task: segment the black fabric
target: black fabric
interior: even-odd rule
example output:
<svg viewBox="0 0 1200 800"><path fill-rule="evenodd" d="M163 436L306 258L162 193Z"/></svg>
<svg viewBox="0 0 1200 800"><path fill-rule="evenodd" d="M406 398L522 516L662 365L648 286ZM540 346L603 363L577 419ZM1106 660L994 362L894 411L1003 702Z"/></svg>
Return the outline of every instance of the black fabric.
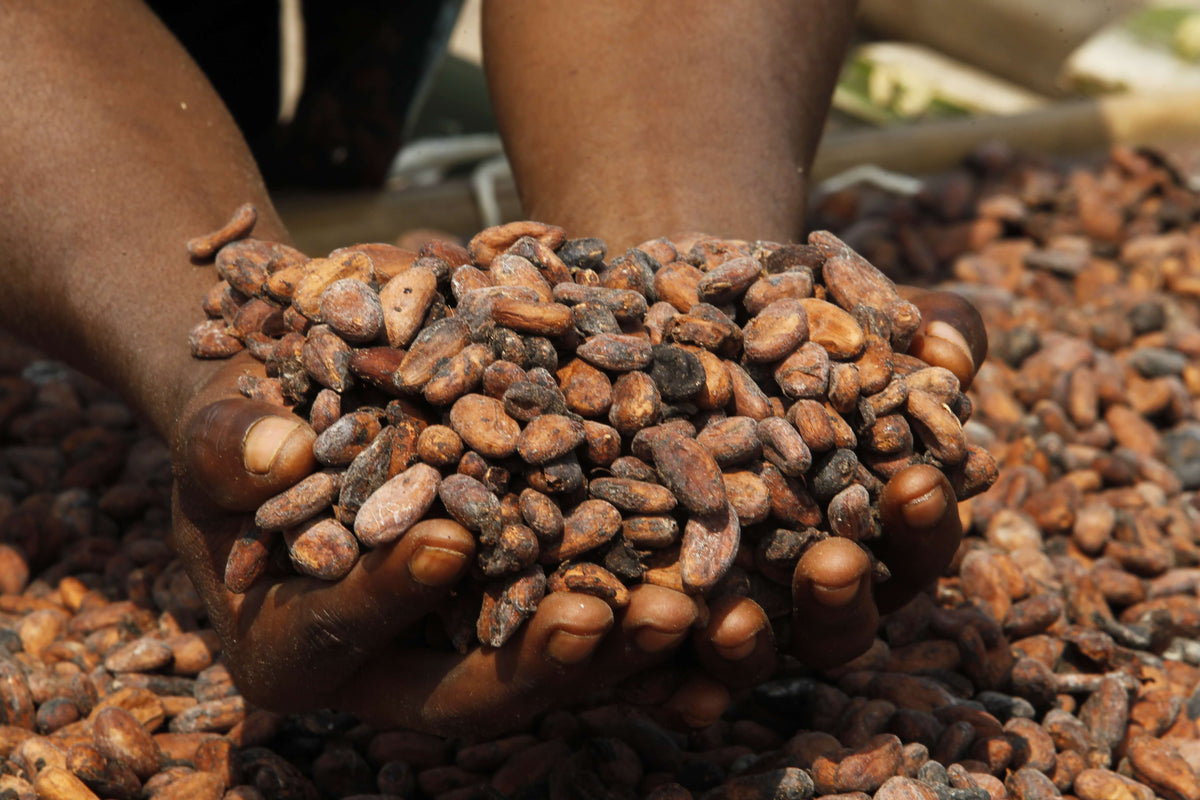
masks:
<svg viewBox="0 0 1200 800"><path fill-rule="evenodd" d="M210 0L200 3L159 0L148 3L160 19L182 44L206 75L224 101L248 139L261 135L275 124L279 102L279 64L280 60L278 6L277 0Z"/></svg>
<svg viewBox="0 0 1200 800"><path fill-rule="evenodd" d="M405 118L429 60L429 49L442 6L440 2L397 2L393 0L305 0L303 4L306 38L306 61L304 89L292 123L278 126L280 45L278 0L210 0L202 4L161 0L149 3L208 76L243 131L270 187L356 188L380 185L402 140Z"/></svg>

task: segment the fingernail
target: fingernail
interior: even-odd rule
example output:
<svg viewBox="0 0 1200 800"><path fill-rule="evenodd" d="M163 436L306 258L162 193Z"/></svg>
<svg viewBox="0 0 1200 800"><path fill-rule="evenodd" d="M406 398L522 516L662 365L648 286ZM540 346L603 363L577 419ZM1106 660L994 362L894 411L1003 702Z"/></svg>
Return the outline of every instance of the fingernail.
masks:
<svg viewBox="0 0 1200 800"><path fill-rule="evenodd" d="M946 509L946 505L944 496L939 485L934 485L929 491L903 504L901 511L907 523L915 528L927 528L936 524L944 516Z"/></svg>
<svg viewBox="0 0 1200 800"><path fill-rule="evenodd" d="M247 432L243 442L243 462L246 469L254 474L268 474L277 455L288 440L293 432L300 428L300 424L292 420L271 416L267 416L254 423Z"/></svg>
<svg viewBox="0 0 1200 800"><path fill-rule="evenodd" d="M941 320L933 320L926 326L926 335L940 339L952 344L961 350L973 367L974 365L970 347L965 338L959 330L951 324Z"/></svg>
<svg viewBox="0 0 1200 800"><path fill-rule="evenodd" d="M826 585L815 582L811 584L812 593L815 600L826 607L839 608L846 605L852 601L858 592L862 578L857 578L850 583L839 586Z"/></svg>
<svg viewBox="0 0 1200 800"><path fill-rule="evenodd" d="M676 697L665 702L664 707L675 713L682 722L693 730L700 730L706 728L715 723L717 719L710 718L706 715L696 714L689 703L679 701Z"/></svg>
<svg viewBox="0 0 1200 800"><path fill-rule="evenodd" d="M744 659L753 653L756 648L758 630L756 632L741 642L731 645L721 645L714 642L713 645L715 651L724 659L730 661L739 661Z"/></svg>
<svg viewBox="0 0 1200 800"><path fill-rule="evenodd" d="M673 648L683 641L688 632L686 628L682 630L662 630L649 625L644 625L635 631L633 639L638 648L647 653L658 653Z"/></svg>
<svg viewBox="0 0 1200 800"><path fill-rule="evenodd" d="M409 559L409 571L414 580L424 585L436 587L442 586L454 581L460 574L467 555L459 551L427 545L422 547Z"/></svg>
<svg viewBox="0 0 1200 800"><path fill-rule="evenodd" d="M686 712L680 712L680 718L686 726L694 730L702 730L707 728L716 723L716 719L703 718Z"/></svg>
<svg viewBox="0 0 1200 800"><path fill-rule="evenodd" d="M545 654L549 659L565 666L575 665L584 661L592 655L597 645L603 636L603 632L584 635L576 634L563 630L557 630L550 635L545 646Z"/></svg>

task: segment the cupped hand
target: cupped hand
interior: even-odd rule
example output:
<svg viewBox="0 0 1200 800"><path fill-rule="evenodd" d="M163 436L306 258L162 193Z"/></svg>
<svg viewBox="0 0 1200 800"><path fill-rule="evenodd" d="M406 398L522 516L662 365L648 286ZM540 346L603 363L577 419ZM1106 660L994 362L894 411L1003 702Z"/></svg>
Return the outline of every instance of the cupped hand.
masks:
<svg viewBox="0 0 1200 800"><path fill-rule="evenodd" d="M963 535L955 494L943 472L931 465L921 464L902 469L885 484L879 502L881 537L869 545L875 557L887 567L891 577L873 585L871 559L859 545L848 539L832 537L817 543L803 554L795 569L793 579L793 638L795 654L811 667L824 668L840 665L868 650L874 638L881 615L900 608L942 574L954 556ZM982 319L973 305L954 293L906 290L906 295L921 311L922 321L908 352L932 365L946 368L958 377L961 388L966 391L987 354L987 338Z"/></svg>
<svg viewBox="0 0 1200 800"><path fill-rule="evenodd" d="M240 374L262 375L262 366L250 358L235 358L219 370L187 405L174 437L174 542L223 641L229 668L244 695L259 706L284 711L336 706L374 723L444 733L484 734L512 728L551 705L576 699L594 688L612 685L661 663L686 640L699 619L698 604L682 593L651 585L632 587L629 605L616 614L598 598L572 593L553 593L544 598L534 616L501 648L478 647L465 655L424 644L426 619L446 603L475 558L475 539L467 529L449 519L423 519L398 540L365 552L346 576L334 583L268 567L242 594L230 590L223 581L228 556L238 538L253 530L252 512L264 500L295 484L316 467L311 450L315 435L305 421L279 407L242 398L236 388ZM725 709L729 696L710 680L695 676L674 688L671 697L685 722L708 724ZM749 638L766 639L770 631L754 630Z"/></svg>
<svg viewBox="0 0 1200 800"><path fill-rule="evenodd" d="M337 706L373 722L441 732L483 732L510 729L545 707L578 699L585 690L621 683L661 687L641 696L674 722L698 728L716 721L730 701L729 691L763 681L775 667L775 645L765 612L747 598L722 598L707 609L707 621L691 635L695 660L676 659L669 678L655 684L656 670L687 640L701 617L697 604L683 594L655 586L634 586L629 606L616 614L597 598L568 593L548 595L522 630L501 648L479 647L464 655L424 645L421 634L427 618L446 602L475 557L475 537L451 519L425 519L398 541L367 551L343 580L329 582L290 573L266 573L242 595L228 590L222 579L230 548L249 528L255 507L313 471L312 431L303 420L278 407L245 399L235 390L239 374L262 374L257 361L234 359L212 378L188 405L175 438L175 542L223 640L231 672L248 698L261 706L284 710ZM905 469L887 483L879 503L883 533L871 549L892 573L888 582L872 586L870 557L856 544L834 537L811 548L796 566L793 583L794 653L814 667L839 665L868 649L881 615L904 604L945 569L963 536L952 489L938 469L922 465ZM979 316L967 302L945 292L914 297L924 320L909 352L955 373L966 387L986 354L986 338Z"/></svg>
<svg viewBox="0 0 1200 800"><path fill-rule="evenodd" d="M879 501L881 536L870 545L874 557L886 566L890 575L883 583L874 583L872 559L860 545L846 538L830 537L806 550L793 572L793 605L790 653L813 668L829 668L843 664L866 651L874 640L881 616L900 608L931 584L949 565L963 537L954 490L939 468L923 464L903 469L884 485ZM769 677L776 664L776 645L766 612L749 598L726 595L709 603L707 624L693 637L693 660L675 658L672 668L643 674L631 679L643 704L657 704L659 715L674 723L698 728L716 720L730 701L730 693L753 686ZM981 317L968 301L950 292L922 292L905 288L905 294L921 311L922 321L908 353L954 373L964 391L969 387L987 354L987 337Z"/></svg>

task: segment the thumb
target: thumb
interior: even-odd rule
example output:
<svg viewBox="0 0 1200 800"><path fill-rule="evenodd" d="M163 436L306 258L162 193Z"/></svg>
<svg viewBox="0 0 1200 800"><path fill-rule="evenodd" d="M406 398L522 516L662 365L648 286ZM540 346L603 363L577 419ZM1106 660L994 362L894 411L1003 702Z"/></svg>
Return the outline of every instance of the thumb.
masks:
<svg viewBox="0 0 1200 800"><path fill-rule="evenodd" d="M316 434L302 418L269 403L238 397L225 397L202 407L185 423L180 479L196 486L221 508L236 512L252 512L265 500L296 483L314 470L317 464L312 450Z"/></svg>
<svg viewBox="0 0 1200 800"><path fill-rule="evenodd" d="M903 286L905 296L918 307L921 315L921 324L911 342L908 352L929 364L946 368L956 375L964 392L968 389L987 355L988 343L985 325L977 309L963 297L948 291L926 291Z"/></svg>

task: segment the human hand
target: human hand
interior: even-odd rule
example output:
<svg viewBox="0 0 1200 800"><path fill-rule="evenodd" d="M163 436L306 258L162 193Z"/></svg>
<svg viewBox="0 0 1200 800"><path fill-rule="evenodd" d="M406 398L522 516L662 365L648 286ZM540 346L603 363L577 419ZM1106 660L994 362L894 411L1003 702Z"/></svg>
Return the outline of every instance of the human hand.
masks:
<svg viewBox="0 0 1200 800"><path fill-rule="evenodd" d="M776 650L766 614L748 598L721 597L708 608L707 621L691 638L698 662L674 667L668 677L649 669L664 662L698 623L698 607L683 594L652 585L634 587L629 607L616 615L597 598L559 594L548 596L518 636L499 649L479 648L464 656L428 647L420 642L421 622L445 602L475 556L474 536L451 520L425 520L399 541L367 553L344 579L334 584L296 575L267 575L242 596L231 592L221 580L228 552L261 501L296 482L314 469L311 446L315 435L302 420L277 407L246 400L236 392L237 376L262 366L244 358L225 367L190 404L175 445L178 466L176 544L207 601L213 622L226 644L231 667L246 695L263 706L288 709L335 705L379 722L443 731L508 728L551 704L578 699L580 686L601 687L628 679L640 701L657 705L670 720L699 728L716 720L729 702L729 690L758 683L773 671ZM794 572L793 652L812 666L834 666L862 653L874 638L879 616L904 604L947 566L962 536L953 493L945 477L934 467L916 465L901 472L887 484L880 503L884 534L871 548L893 575L887 583L872 587L870 558L850 540L833 538L812 547ZM935 293L916 299L925 321L909 352L954 372L967 386L986 353L986 338L975 310L954 295Z"/></svg>
<svg viewBox="0 0 1200 800"><path fill-rule="evenodd" d="M212 624L221 636L231 672L248 700L279 711L334 706L376 723L446 733L480 733L514 727L549 705L578 698L584 691L614 684L660 663L688 637L700 614L697 605L684 594L650 584L631 588L629 606L616 614L599 598L571 593L549 593L517 634L500 648L478 647L464 655L424 644L424 622L444 603L475 558L475 536L451 519L426 519L399 540L365 552L347 575L335 583L268 568L243 595L229 590L222 578L233 542L247 530L256 506L313 471L312 431L304 421L281 408L243 398L236 389L239 374L262 374L259 362L241 356L225 364L184 409L172 446L176 468L174 543L207 606ZM686 724L707 725L723 711L729 696L709 680L695 675L674 685L665 703ZM709 626L721 641L768 640L769 630L722 627L718 622Z"/></svg>
<svg viewBox="0 0 1200 800"><path fill-rule="evenodd" d="M955 493L945 475L933 465L920 464L902 469L885 484L879 500L881 536L870 543L872 555L888 568L891 577L881 583L874 583L871 556L850 538L830 537L814 544L802 555L793 572L790 640L784 649L811 667L822 669L838 666L867 651L875 637L881 616L901 608L932 582L949 566L963 536ZM663 675L664 670L632 679L644 702L662 702L661 715L678 722L685 707L679 698L688 697L691 724L697 727L704 708L712 710L715 719L733 691L751 687L771 676L776 663L776 645L766 611L746 597L724 596L709 603L709 623L693 637L694 660L675 659L673 675ZM987 336L979 313L964 299L950 292L924 292L898 286L904 297L919 306L923 322L909 349L909 354L954 373L965 392L987 354ZM690 687L668 700L669 692L686 680Z"/></svg>
<svg viewBox="0 0 1200 800"><path fill-rule="evenodd" d="M873 554L892 574L885 582L873 586L871 561L863 549L848 539L833 537L817 543L802 555L793 576L793 644L795 654L808 665L820 668L837 666L865 652L873 641L881 614L899 609L942 573L955 555L963 534L955 493L945 475L931 464L905 467L886 483L879 500L881 536L870 545ZM901 289L921 311L922 322L908 353L954 373L965 392L987 354L987 337L981 317L970 303L951 292L925 292Z"/></svg>

